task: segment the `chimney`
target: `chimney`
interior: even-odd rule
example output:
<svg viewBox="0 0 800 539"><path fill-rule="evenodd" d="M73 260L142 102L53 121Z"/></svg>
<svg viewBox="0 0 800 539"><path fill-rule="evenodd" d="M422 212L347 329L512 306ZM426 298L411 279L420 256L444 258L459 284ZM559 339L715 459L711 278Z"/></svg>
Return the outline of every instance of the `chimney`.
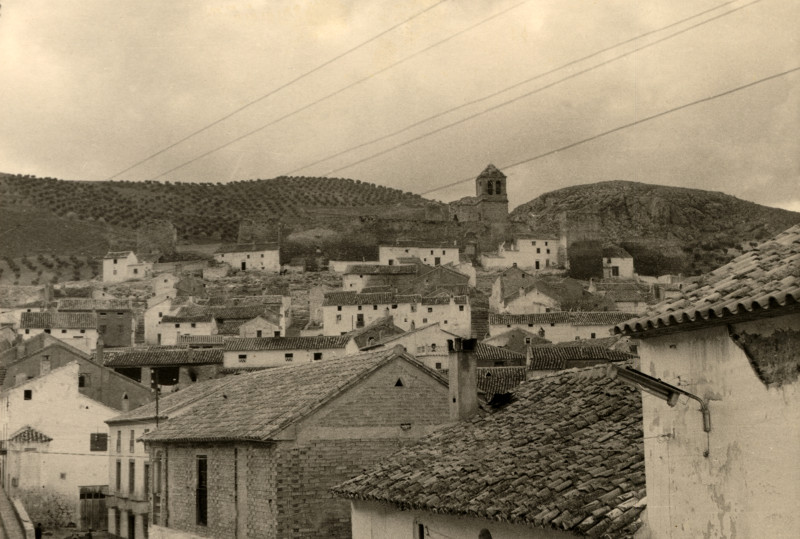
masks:
<svg viewBox="0 0 800 539"><path fill-rule="evenodd" d="M517 262L514 262L512 265L512 267L516 268L517 266Z"/></svg>
<svg viewBox="0 0 800 539"><path fill-rule="evenodd" d="M128 395L125 393L122 398L122 402L121 409L122 407L122 412L128 412L130 409L130 404Z"/></svg>
<svg viewBox="0 0 800 539"><path fill-rule="evenodd" d="M474 352L476 344L476 339L468 339L456 338L448 341L448 367L450 419L454 421L466 420L475 414L478 408L477 385L477 362Z"/></svg>
<svg viewBox="0 0 800 539"><path fill-rule="evenodd" d="M103 356L104 354L104 342L102 334L99 334L96 342L95 355L95 362L100 365L104 364Z"/></svg>

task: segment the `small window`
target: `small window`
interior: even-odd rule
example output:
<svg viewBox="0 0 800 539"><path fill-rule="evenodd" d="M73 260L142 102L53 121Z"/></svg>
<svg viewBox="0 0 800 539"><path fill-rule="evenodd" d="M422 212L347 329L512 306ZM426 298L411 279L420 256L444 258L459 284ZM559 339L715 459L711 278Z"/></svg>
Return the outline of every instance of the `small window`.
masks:
<svg viewBox="0 0 800 539"><path fill-rule="evenodd" d="M85 329L81 329L80 332L81 334L85 334L86 330Z"/></svg>
<svg viewBox="0 0 800 539"><path fill-rule="evenodd" d="M66 329L62 329L61 332L62 334L66 334L67 332L67 330Z"/></svg>
<svg viewBox="0 0 800 539"><path fill-rule="evenodd" d="M357 310L361 311L362 310L362 306L360 305L358 305Z"/></svg>
<svg viewBox="0 0 800 539"><path fill-rule="evenodd" d="M158 316L160 319L163 315L163 313L161 312L160 313L159 311Z"/></svg>
<svg viewBox="0 0 800 539"><path fill-rule="evenodd" d="M24 400L32 400L32 390L28 389L26 389L25 391L24 389L23 396Z"/></svg>
<svg viewBox="0 0 800 539"><path fill-rule="evenodd" d="M196 323L191 323L191 328L196 328L196 326L197 328Z"/></svg>
<svg viewBox="0 0 800 539"><path fill-rule="evenodd" d="M537 248L536 251L537 254L540 254L541 250L540 248Z"/></svg>
<svg viewBox="0 0 800 539"><path fill-rule="evenodd" d="M279 337L281 336L280 331L274 331L274 337Z"/></svg>
<svg viewBox="0 0 800 539"><path fill-rule="evenodd" d="M546 253L549 254L550 254L550 249L548 249L550 248L546 249Z"/></svg>
<svg viewBox="0 0 800 539"><path fill-rule="evenodd" d="M245 363L247 359L247 355L245 354L239 354L238 357L238 361L241 363Z"/></svg>
<svg viewBox="0 0 800 539"><path fill-rule="evenodd" d="M596 333L591 333L591 334L590 338L593 339L597 338L596 337Z"/></svg>
<svg viewBox="0 0 800 539"><path fill-rule="evenodd" d="M342 306L337 306L337 311L342 311Z"/></svg>
<svg viewBox="0 0 800 539"><path fill-rule="evenodd" d="M285 361L288 362L292 362L293 360L293 353L285 353Z"/></svg>
<svg viewBox="0 0 800 539"><path fill-rule="evenodd" d="M117 459L116 464L116 491L119 492L121 491L121 461Z"/></svg>
<svg viewBox="0 0 800 539"><path fill-rule="evenodd" d="M342 315L336 315L336 322L341 322L342 320Z"/></svg>
<svg viewBox="0 0 800 539"><path fill-rule="evenodd" d="M197 480L196 495L196 524L202 526L207 526L207 455L197 455L197 472L196 476Z"/></svg>
<svg viewBox="0 0 800 539"><path fill-rule="evenodd" d="M396 304L392 304L391 309L397 309L398 307L398 305Z"/></svg>
<svg viewBox="0 0 800 539"><path fill-rule="evenodd" d="M180 328L181 327L180 323L178 323L174 324L175 329L176 328Z"/></svg>
<svg viewBox="0 0 800 539"><path fill-rule="evenodd" d="M448 320L444 320L444 325L447 325L448 324Z"/></svg>
<svg viewBox="0 0 800 539"><path fill-rule="evenodd" d="M138 268L134 268L133 271L134 274L138 274Z"/></svg>
<svg viewBox="0 0 800 539"><path fill-rule="evenodd" d="M536 244L536 241L532 241L531 244L533 246L537 245Z"/></svg>
<svg viewBox="0 0 800 539"><path fill-rule="evenodd" d="M29 329L25 329L25 334L30 334L30 330Z"/></svg>
<svg viewBox="0 0 800 539"><path fill-rule="evenodd" d="M121 452L121 430L117 430L116 447L116 452L119 453Z"/></svg>
<svg viewBox="0 0 800 539"><path fill-rule="evenodd" d="M373 305L373 310L378 310L378 305Z"/></svg>
<svg viewBox="0 0 800 539"><path fill-rule="evenodd" d="M134 430L130 430L129 453L133 453L134 452L135 444L135 432Z"/></svg>
<svg viewBox="0 0 800 539"><path fill-rule="evenodd" d="M321 360L323 355L322 352L315 352L313 355L313 360L316 361Z"/></svg>
<svg viewBox="0 0 800 539"><path fill-rule="evenodd" d="M49 334L51 333L51 329L44 329L44 333Z"/></svg>
<svg viewBox="0 0 800 539"><path fill-rule="evenodd" d="M432 352L436 352L437 346L434 342L432 345L431 343L431 350Z"/></svg>
<svg viewBox="0 0 800 539"><path fill-rule="evenodd" d="M435 363L435 367L437 370L441 370L442 367L442 363L441 362L437 362Z"/></svg>
<svg viewBox="0 0 800 539"><path fill-rule="evenodd" d="M416 304L412 304L410 307L411 312L417 312L417 306Z"/></svg>
<svg viewBox="0 0 800 539"><path fill-rule="evenodd" d="M399 377L394 385L396 387L404 387L404 385L401 379Z"/></svg>
<svg viewBox="0 0 800 539"><path fill-rule="evenodd" d="M432 313L433 312L433 308L432 307L428 307L427 310L428 313Z"/></svg>
<svg viewBox="0 0 800 539"><path fill-rule="evenodd" d="M85 374L79 374L78 380L78 384L79 388L81 388L88 387L89 375Z"/></svg>
<svg viewBox="0 0 800 539"><path fill-rule="evenodd" d="M459 311L463 312L464 310L464 305L460 305L459 307Z"/></svg>
<svg viewBox="0 0 800 539"><path fill-rule="evenodd" d="M427 318L423 318L422 321L423 324L425 324L429 321L428 320Z"/></svg>

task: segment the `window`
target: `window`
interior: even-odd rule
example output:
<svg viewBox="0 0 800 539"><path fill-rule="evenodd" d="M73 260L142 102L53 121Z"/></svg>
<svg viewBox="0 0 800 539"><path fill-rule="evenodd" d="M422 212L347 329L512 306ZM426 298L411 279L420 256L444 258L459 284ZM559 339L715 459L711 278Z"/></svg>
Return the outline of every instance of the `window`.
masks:
<svg viewBox="0 0 800 539"><path fill-rule="evenodd" d="M108 439L108 433L90 433L90 452L98 451L103 452L107 451Z"/></svg>
<svg viewBox="0 0 800 539"><path fill-rule="evenodd" d="M117 492L121 491L121 461L117 459L116 464L116 490Z"/></svg>
<svg viewBox="0 0 800 539"><path fill-rule="evenodd" d="M596 338L596 334L595 333L591 333L591 337L589 338L594 339Z"/></svg>
<svg viewBox="0 0 800 539"><path fill-rule="evenodd" d="M423 318L422 321L423 324L425 324L429 321L428 320L427 318Z"/></svg>
<svg viewBox="0 0 800 539"><path fill-rule="evenodd" d="M138 274L138 268L134 268L133 271L134 274Z"/></svg>
<svg viewBox="0 0 800 539"><path fill-rule="evenodd" d="M525 344L531 344L531 339L530 337L526 337L525 340Z"/></svg>
<svg viewBox="0 0 800 539"><path fill-rule="evenodd" d="M430 254L433 255L434 253L433 249L432 251L431 249Z"/></svg>
<svg viewBox="0 0 800 539"><path fill-rule="evenodd" d="M114 507L114 529L116 534L119 535L121 519L121 511L118 507Z"/></svg>
<svg viewBox="0 0 800 539"><path fill-rule="evenodd" d="M612 276L617 277L619 276L619 267L617 266L612 266L611 270Z"/></svg>
<svg viewBox="0 0 800 539"><path fill-rule="evenodd" d="M247 359L247 355L245 354L239 354L238 357L238 361L241 363L245 363Z"/></svg>
<svg viewBox="0 0 800 539"><path fill-rule="evenodd" d="M207 456L203 455L197 455L197 475L196 498L196 525L207 526Z"/></svg>
<svg viewBox="0 0 800 539"><path fill-rule="evenodd" d="M434 343L432 344L431 345L431 350L432 352L436 352L436 344Z"/></svg>
<svg viewBox="0 0 800 539"><path fill-rule="evenodd" d="M440 362L436 362L435 364L435 368L438 370L440 370L442 367L442 363Z"/></svg>
<svg viewBox="0 0 800 539"><path fill-rule="evenodd" d="M546 242L545 240L545 246L549 245L548 244L547 240Z"/></svg>
<svg viewBox="0 0 800 539"><path fill-rule="evenodd" d="M180 323L178 323L174 324L175 329L176 328L180 328L181 327Z"/></svg>
<svg viewBox="0 0 800 539"><path fill-rule="evenodd" d="M417 306L416 304L412 304L410 307L411 312L417 312Z"/></svg>
<svg viewBox="0 0 800 539"><path fill-rule="evenodd" d="M342 306L337 306L337 311L342 311Z"/></svg>
<svg viewBox="0 0 800 539"><path fill-rule="evenodd" d="M392 304L391 308L393 309L397 309L398 305L396 304Z"/></svg>
<svg viewBox="0 0 800 539"><path fill-rule="evenodd" d="M546 249L546 253L549 254L550 254L550 249Z"/></svg>
<svg viewBox="0 0 800 539"><path fill-rule="evenodd" d="M25 334L30 334L30 330L29 329L25 329Z"/></svg>
<svg viewBox="0 0 800 539"><path fill-rule="evenodd" d="M80 332L81 334L85 334L86 330L85 329L81 329Z"/></svg>
<svg viewBox="0 0 800 539"><path fill-rule="evenodd" d="M121 430L118 430L117 432L116 447L116 452L119 453L121 452Z"/></svg>
<svg viewBox="0 0 800 539"><path fill-rule="evenodd" d="M536 251L537 254L540 254L541 250L540 248L537 248Z"/></svg>
<svg viewBox="0 0 800 539"><path fill-rule="evenodd" d="M362 306L360 305L358 305L357 310L360 310L358 311L362 310Z"/></svg>
<svg viewBox="0 0 800 539"><path fill-rule="evenodd" d="M322 352L315 352L313 355L313 360L316 361L321 360L323 355Z"/></svg>
<svg viewBox="0 0 800 539"><path fill-rule="evenodd" d="M288 362L292 362L293 360L293 353L285 353L285 361Z"/></svg>
<svg viewBox="0 0 800 539"><path fill-rule="evenodd" d="M51 333L51 329L47 328L49 329L44 329L44 333L50 334Z"/></svg>
<svg viewBox="0 0 800 539"><path fill-rule="evenodd" d="M160 313L159 311L158 316L160 319L163 315L163 313L161 312Z"/></svg>
<svg viewBox="0 0 800 539"><path fill-rule="evenodd" d="M280 331L274 331L274 337L279 337L281 336Z"/></svg>
<svg viewBox="0 0 800 539"><path fill-rule="evenodd" d="M62 334L66 334L67 332L67 330L66 329L62 329L61 332Z"/></svg>
<svg viewBox="0 0 800 539"><path fill-rule="evenodd" d="M79 388L89 387L89 375L85 374L79 374L78 380L78 384Z"/></svg>
<svg viewBox="0 0 800 539"><path fill-rule="evenodd" d="M26 389L25 391L24 389L23 396L24 400L32 400L32 390L28 389Z"/></svg>
<svg viewBox="0 0 800 539"><path fill-rule="evenodd" d="M263 253L259 256L262 258L264 258L264 254Z"/></svg>
<svg viewBox="0 0 800 539"><path fill-rule="evenodd" d="M132 428L130 431L129 452L132 453L134 452L135 444L135 432Z"/></svg>
<svg viewBox="0 0 800 539"><path fill-rule="evenodd" d="M428 307L427 310L428 313L432 313L433 312L433 308L432 307Z"/></svg>
<svg viewBox="0 0 800 539"><path fill-rule="evenodd" d="M532 241L531 244L533 246L537 245L536 244L536 241Z"/></svg>
<svg viewBox="0 0 800 539"><path fill-rule="evenodd" d="M129 464L129 475L128 490L131 495L135 492L135 461L130 459Z"/></svg>
<svg viewBox="0 0 800 539"><path fill-rule="evenodd" d="M191 323L191 328L196 328L196 326L197 328L196 323Z"/></svg>
<svg viewBox="0 0 800 539"><path fill-rule="evenodd" d="M342 315L336 315L336 322L341 322L342 320Z"/></svg>
<svg viewBox="0 0 800 539"><path fill-rule="evenodd" d="M448 324L448 320L444 320L444 325L447 325Z"/></svg>
<svg viewBox="0 0 800 539"><path fill-rule="evenodd" d="M373 310L378 310L378 305L373 305Z"/></svg>
<svg viewBox="0 0 800 539"><path fill-rule="evenodd" d="M143 486L143 493L145 498L147 498L149 494L150 486L150 464L147 462L144 463Z"/></svg>
<svg viewBox="0 0 800 539"><path fill-rule="evenodd" d="M113 258L113 264L117 264L118 262L119 261L115 258L114 260Z"/></svg>

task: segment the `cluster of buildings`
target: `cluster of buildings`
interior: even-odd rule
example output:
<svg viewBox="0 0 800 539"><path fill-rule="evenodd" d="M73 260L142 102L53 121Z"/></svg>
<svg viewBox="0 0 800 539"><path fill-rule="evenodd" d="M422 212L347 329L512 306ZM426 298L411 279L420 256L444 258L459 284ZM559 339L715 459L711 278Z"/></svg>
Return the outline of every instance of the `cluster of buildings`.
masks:
<svg viewBox="0 0 800 539"><path fill-rule="evenodd" d="M523 238L502 247L511 261L499 271L477 273L456 246L433 242L398 242L380 247L379 261L331 264L341 277L341 288L308 291L308 313L287 294L215 294L199 274L144 268L134 253L108 253L109 275L148 275L153 289L146 300L107 297L44 299L37 305L16 306L0 338L0 481L4 492L35 509L37 499L60 508L56 519L121 538L374 537L670 537L793 536L800 521L784 500L793 499L800 477L797 467L774 465L798 460L800 344L800 227L794 227L706 275L684 282L678 295L664 296L626 276L633 273L624 252L606 250L607 279L578 281L560 271L558 238ZM240 271L280 271L278 247L263 243L223 247L214 257ZM477 180L478 196L459 202L464 221L501 209L507 188L503 174L490 166Z"/></svg>

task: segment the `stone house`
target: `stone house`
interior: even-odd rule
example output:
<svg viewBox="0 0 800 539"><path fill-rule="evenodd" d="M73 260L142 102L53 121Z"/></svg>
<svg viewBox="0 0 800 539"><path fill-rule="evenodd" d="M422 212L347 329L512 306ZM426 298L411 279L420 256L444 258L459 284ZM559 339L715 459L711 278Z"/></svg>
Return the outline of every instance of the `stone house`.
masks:
<svg viewBox="0 0 800 539"><path fill-rule="evenodd" d="M93 350L96 346L98 335L98 317L95 313L89 312L60 313L56 312L26 312L21 314L20 326L17 333L25 340L43 333L47 334L69 343L69 344L86 352Z"/></svg>
<svg viewBox="0 0 800 539"><path fill-rule="evenodd" d="M649 500L648 521L654 537L697 536L730 537L788 537L797 535L800 525L796 502L800 477L800 390L800 314L797 307L800 296L800 226L793 227L683 287L685 298L664 301L645 316L618 324L615 331L637 339L643 374L634 377L649 388L642 393L647 482Z"/></svg>
<svg viewBox="0 0 800 539"><path fill-rule="evenodd" d="M365 472L334 487L334 493L351 501L352 538L394 537L511 538L630 537L644 525L641 516L645 508L645 483L641 399L636 391L605 376L605 368L590 368L565 372L519 384L513 402L491 414L444 428L388 457Z"/></svg>
<svg viewBox="0 0 800 539"><path fill-rule="evenodd" d="M461 222L472 222L476 221L502 223L508 219L508 205L506 177L502 172L490 163L475 179L476 197L465 197L449 204L451 219Z"/></svg>
<svg viewBox="0 0 800 539"><path fill-rule="evenodd" d="M609 337L615 325L635 317L635 314L612 311L558 311L551 312L528 314L489 314L489 330L492 337L509 330L518 328L536 333L540 337L547 339L554 343L584 339L591 339Z"/></svg>
<svg viewBox="0 0 800 539"><path fill-rule="evenodd" d="M65 298L58 300L57 309L58 313L94 313L97 318L97 326L98 334L102 335L105 346L117 347L133 345L136 329L136 316L130 301L125 299L118 299Z"/></svg>
<svg viewBox="0 0 800 539"><path fill-rule="evenodd" d="M118 414L123 402L123 391L105 401L113 401L113 406L95 399L85 393L85 388L80 386L80 375L90 361L72 361L38 375L0 393L0 429L3 439L7 441L0 461L4 487L11 496L18 496L27 493L47 499L52 496L65 502L69 510L60 517L76 523L80 529L103 529L105 525L105 513L91 511L85 499L102 500L107 493L108 463L107 453L108 431L104 421ZM149 398L149 390L122 377L114 382L130 394L143 393ZM109 397L111 386L104 390ZM131 400L138 404L147 400Z"/></svg>
<svg viewBox="0 0 800 539"><path fill-rule="evenodd" d="M87 353L47 334L40 335L22 343L4 354L5 378L1 384L3 390L9 390L39 376L73 363L78 363L77 387L80 393L111 408L118 409L128 406L136 407L149 402L152 397L149 386L144 386L92 360Z"/></svg>
<svg viewBox="0 0 800 539"><path fill-rule="evenodd" d="M199 382L191 391L181 391L164 395L157 406L155 402L135 408L106 420L111 444L108 448L108 494L106 498L108 533L112 538L143 538L148 536L151 504L160 505L161 484L151 482L161 477L161 469L152 469L149 454L140 437L157 428L160 422L170 417L175 417L195 401L225 388L226 382L219 383ZM232 382L234 378L228 378L228 382Z"/></svg>
<svg viewBox="0 0 800 539"><path fill-rule="evenodd" d="M349 504L331 495L330 487L362 471L398 449L450 421L447 381L405 353L395 349L346 357L332 361L262 370L215 381L225 385L225 389L195 401L186 411L161 423L159 427L143 436L154 468L162 473L150 483L161 485L150 531L150 538L187 537L349 537L350 531Z"/></svg>
<svg viewBox="0 0 800 539"><path fill-rule="evenodd" d="M540 235L533 236L523 235L500 244L496 253L481 256L481 266L487 269L507 268L512 265L536 271L559 267L559 238L554 236Z"/></svg>
<svg viewBox="0 0 800 539"><path fill-rule="evenodd" d="M384 265L392 265L401 264L400 259L414 257L420 259L424 264L436 266L447 264L457 265L460 261L458 246L446 242L428 241L399 240L394 244L379 244L379 264Z"/></svg>
<svg viewBox="0 0 800 539"><path fill-rule="evenodd" d="M252 319L242 323L238 329L238 337L247 338L278 337L282 337L282 329L277 316L272 313L272 316L262 313Z"/></svg>
<svg viewBox="0 0 800 539"><path fill-rule="evenodd" d="M329 360L343 356L356 354L359 350L358 345L350 335L338 336L296 337L236 338L229 339L224 343L223 365L224 369L242 369L276 367L292 364L312 363L324 360Z"/></svg>
<svg viewBox="0 0 800 539"><path fill-rule="evenodd" d="M155 296L148 300L147 307L143 313L145 344L155 345L160 344L161 339L160 326L161 319L166 315L173 315L177 314L180 308L191 302L191 298L178 298L162 296Z"/></svg>
<svg viewBox="0 0 800 539"><path fill-rule="evenodd" d="M471 333L471 310L468 296L448 296L426 297L419 295L400 295L386 292L376 293L332 292L325 295L323 306L323 334L328 335L340 335L366 326L381 318L391 315L396 326L406 331L424 325L439 322L451 332L463 337L468 337Z"/></svg>
<svg viewBox="0 0 800 539"><path fill-rule="evenodd" d="M186 309L182 309L173 315L163 315L160 320L157 334L158 344L163 345L173 345L177 344L181 335L212 335L217 334L219 330L217 321L212 314L205 312L193 313Z"/></svg>
<svg viewBox="0 0 800 539"><path fill-rule="evenodd" d="M357 264L349 267L344 271L342 281L342 288L348 291L361 292L365 287L382 286L388 286L395 289L404 289L410 285L417 273L417 265L403 265Z"/></svg>
<svg viewBox="0 0 800 539"><path fill-rule="evenodd" d="M151 346L103 351L102 357L98 357L98 362L133 380L140 382L147 387L159 387L162 392L177 391L198 382L218 377L222 368L223 358L222 346L203 348L184 346Z"/></svg>
<svg viewBox="0 0 800 539"><path fill-rule="evenodd" d="M103 282L121 282L134 279L143 279L151 277L153 265L158 255L145 256L145 255L139 257L132 251L113 251L106 254L103 260Z"/></svg>
<svg viewBox="0 0 800 539"><path fill-rule="evenodd" d="M625 249L619 246L608 246L603 248L602 253L603 261L602 265L603 269L603 279L618 279L622 280L634 278L634 259Z"/></svg>
<svg viewBox="0 0 800 539"><path fill-rule="evenodd" d="M227 263L231 268L243 271L252 270L257 270L273 272L280 272L280 255L278 243L253 243L251 244L236 244L224 245L217 249L214 255L215 260L220 263Z"/></svg>

